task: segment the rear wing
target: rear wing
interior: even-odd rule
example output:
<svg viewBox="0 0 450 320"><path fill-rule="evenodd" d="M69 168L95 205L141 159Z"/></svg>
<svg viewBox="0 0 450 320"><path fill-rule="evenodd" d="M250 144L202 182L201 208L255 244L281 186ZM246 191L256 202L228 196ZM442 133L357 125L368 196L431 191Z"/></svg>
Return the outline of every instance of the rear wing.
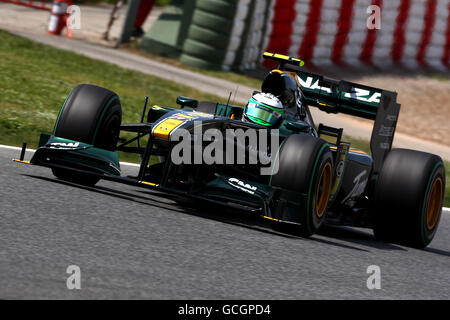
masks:
<svg viewBox="0 0 450 320"><path fill-rule="evenodd" d="M336 80L312 73L306 72L299 67L303 65L298 63L299 59L294 59L284 56L278 55L264 54L263 58L274 60L279 62L279 69L284 71L295 72L297 82L302 89L306 103L310 106L314 106L328 113L343 113L367 119L374 120L374 124L371 137L370 145L374 162L374 172L377 173L380 171L385 158L391 149L399 113L401 105L396 102L397 93L390 91L346 81L342 80Z"/></svg>
<svg viewBox="0 0 450 320"><path fill-rule="evenodd" d="M373 120L375 120L380 103L383 90L354 83L343 80L339 81L327 78L323 76L303 71L296 71L297 82L302 89L306 101L310 106L314 106L328 113L342 113Z"/></svg>

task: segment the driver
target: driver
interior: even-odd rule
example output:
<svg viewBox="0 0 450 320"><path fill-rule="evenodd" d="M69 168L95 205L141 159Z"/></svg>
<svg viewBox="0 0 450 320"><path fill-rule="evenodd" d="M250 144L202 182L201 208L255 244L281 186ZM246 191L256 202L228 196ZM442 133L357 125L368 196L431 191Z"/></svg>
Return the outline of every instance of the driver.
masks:
<svg viewBox="0 0 450 320"><path fill-rule="evenodd" d="M265 78L262 84L262 89L263 93L255 93L246 105L243 115L243 120L252 122L267 126L272 126L279 125L280 119L283 117L293 118L310 123L303 104L303 96L301 90L297 85L296 81L287 73L274 69Z"/></svg>
<svg viewBox="0 0 450 320"><path fill-rule="evenodd" d="M243 116L243 120L256 123L265 126L269 126L271 127L277 125L282 116L285 112L284 107L280 100L274 95L270 93L256 93L251 97L246 106L244 110Z"/></svg>

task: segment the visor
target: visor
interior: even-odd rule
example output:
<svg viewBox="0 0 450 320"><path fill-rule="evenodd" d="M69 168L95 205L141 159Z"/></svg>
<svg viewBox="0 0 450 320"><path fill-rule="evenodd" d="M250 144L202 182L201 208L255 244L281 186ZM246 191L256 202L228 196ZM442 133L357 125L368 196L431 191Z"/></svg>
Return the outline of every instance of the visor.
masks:
<svg viewBox="0 0 450 320"><path fill-rule="evenodd" d="M267 126L274 125L281 116L281 114L285 112L281 110L278 112L274 110L269 107L259 103L253 100L250 100L246 107L245 113L249 118L251 120L257 123Z"/></svg>

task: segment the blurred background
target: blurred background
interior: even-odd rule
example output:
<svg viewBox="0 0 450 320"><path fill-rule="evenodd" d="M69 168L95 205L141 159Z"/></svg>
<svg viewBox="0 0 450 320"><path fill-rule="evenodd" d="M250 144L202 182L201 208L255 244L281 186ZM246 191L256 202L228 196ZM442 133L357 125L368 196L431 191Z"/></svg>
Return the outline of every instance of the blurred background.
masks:
<svg viewBox="0 0 450 320"><path fill-rule="evenodd" d="M70 90L80 82L94 83L118 91L130 121L138 116L144 96L148 95L153 103L173 105L177 95L189 95L216 100L226 100L231 92L235 104L245 104L254 89L259 89L261 79L273 65L262 62L262 52L267 51L297 57L305 61L305 69L338 79L343 79L399 92L397 99L402 106L394 145L415 148L440 154L450 161L450 14L450 0L189 0L118 0L91 1L67 0L0 0L0 31L1 78L0 89L0 120L3 124L4 140L19 144L23 137L18 127L33 131L51 127L59 107ZM364 141L370 137L371 123L340 115L325 115L316 111L317 122L327 121L331 125L344 127L346 135ZM37 118L18 121L30 100L34 101ZM66 13L71 4L78 6L79 12L73 10Z"/></svg>

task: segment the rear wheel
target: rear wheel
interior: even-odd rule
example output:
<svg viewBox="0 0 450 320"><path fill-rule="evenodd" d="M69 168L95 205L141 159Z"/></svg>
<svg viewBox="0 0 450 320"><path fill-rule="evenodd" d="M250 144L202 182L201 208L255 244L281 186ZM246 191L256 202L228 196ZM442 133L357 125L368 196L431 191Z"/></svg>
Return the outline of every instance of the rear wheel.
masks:
<svg viewBox="0 0 450 320"><path fill-rule="evenodd" d="M431 242L435 234L440 220L445 188L445 169L441 158L432 154L406 149L396 149L391 151L385 161L376 186L373 215L374 219L374 234L376 239L398 243L417 248L424 248Z"/></svg>
<svg viewBox="0 0 450 320"><path fill-rule="evenodd" d="M306 210L298 213L299 218L301 225L298 230L301 236L312 236L323 223L331 192L332 180L332 156L328 144L323 140L311 136L301 135L291 135L283 144L279 152L279 160L278 173L272 176L271 184L274 186L306 194L308 195L307 199Z"/></svg>
<svg viewBox="0 0 450 320"><path fill-rule="evenodd" d="M113 151L116 147L119 134L122 115L121 106L119 98L114 92L104 88L87 84L80 84L68 96L61 110L55 125L54 134L55 136L94 145L96 147ZM64 169L54 168L52 170L54 175L60 179L86 185L95 185L99 180L99 178L69 170Z"/></svg>

